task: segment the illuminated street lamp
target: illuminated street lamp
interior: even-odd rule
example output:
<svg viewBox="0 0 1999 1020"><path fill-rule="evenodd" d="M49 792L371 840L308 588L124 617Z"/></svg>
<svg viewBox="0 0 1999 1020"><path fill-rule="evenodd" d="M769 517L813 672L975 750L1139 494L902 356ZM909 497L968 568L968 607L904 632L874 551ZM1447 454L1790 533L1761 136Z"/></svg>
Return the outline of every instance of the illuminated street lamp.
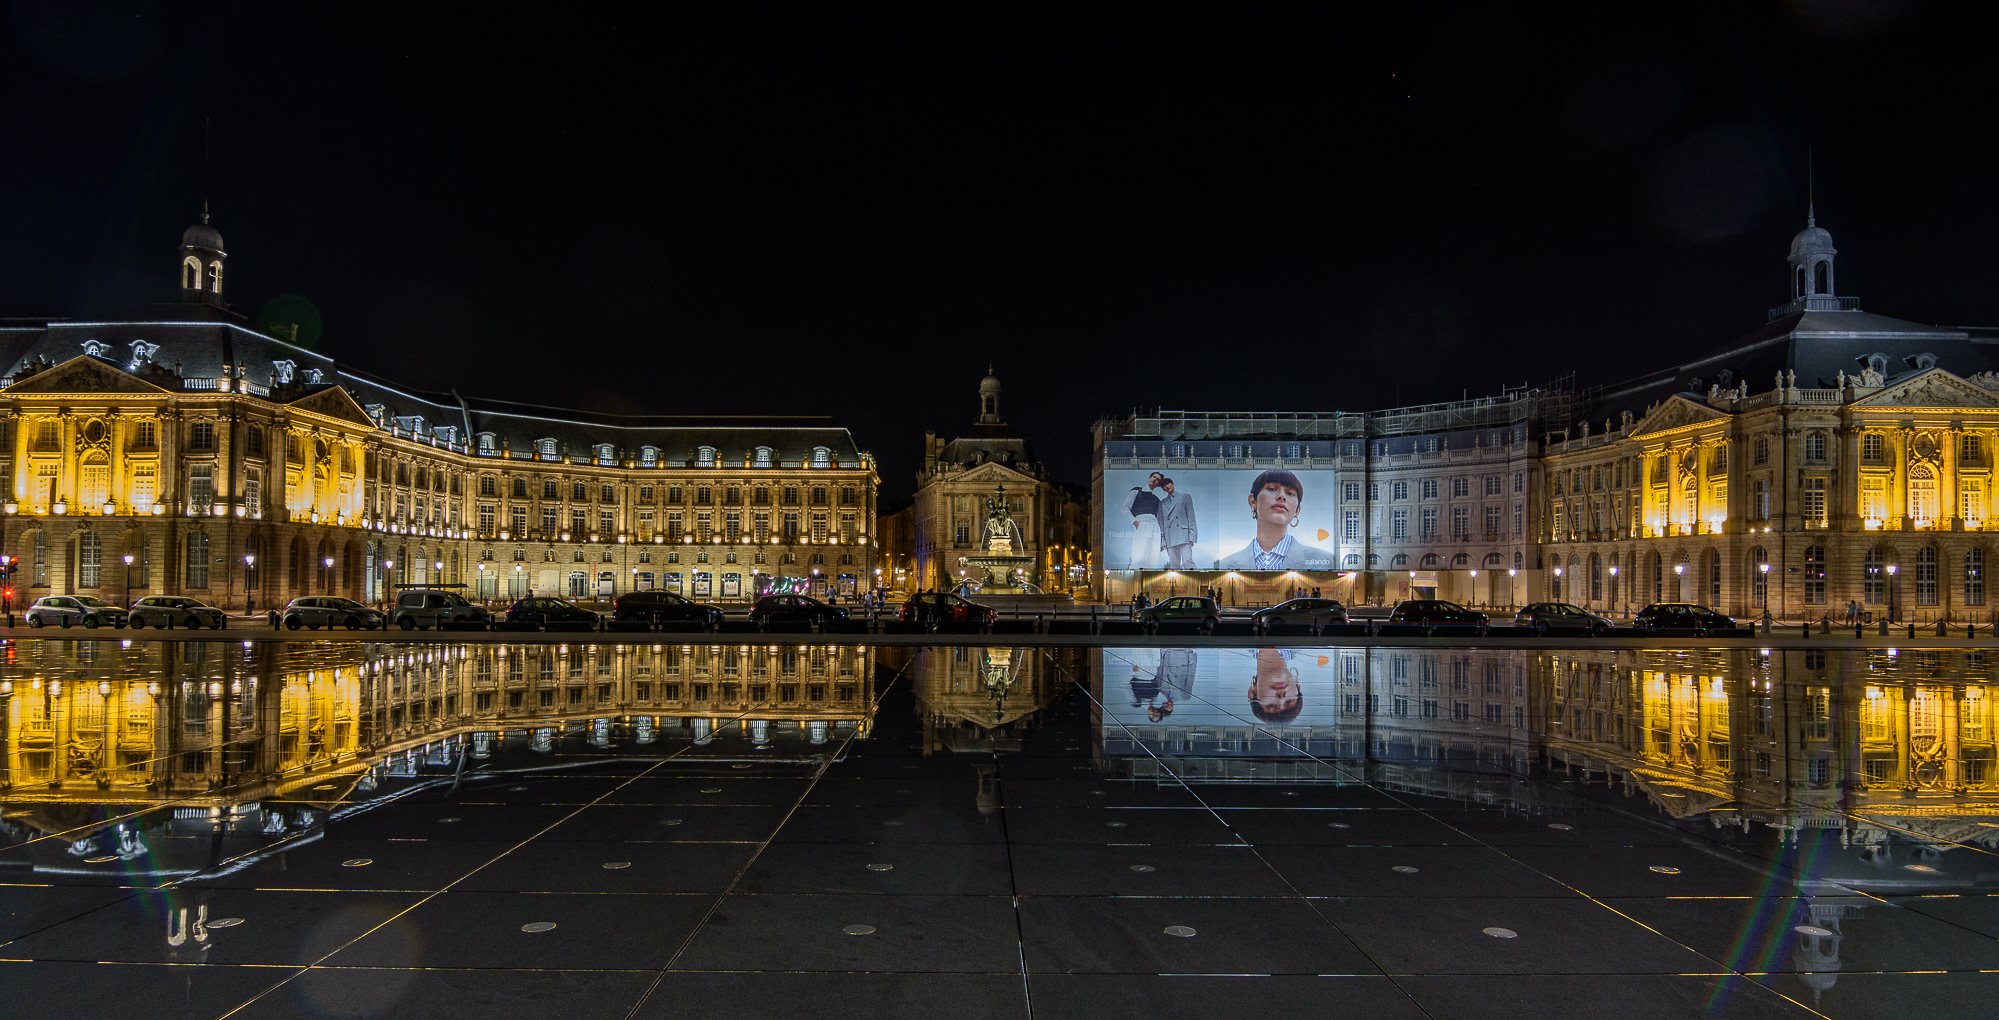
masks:
<svg viewBox="0 0 1999 1020"><path fill-rule="evenodd" d="M131 604L131 585L130 570L135 558L134 554L126 553L122 557L125 570L126 606L129 610Z"/></svg>

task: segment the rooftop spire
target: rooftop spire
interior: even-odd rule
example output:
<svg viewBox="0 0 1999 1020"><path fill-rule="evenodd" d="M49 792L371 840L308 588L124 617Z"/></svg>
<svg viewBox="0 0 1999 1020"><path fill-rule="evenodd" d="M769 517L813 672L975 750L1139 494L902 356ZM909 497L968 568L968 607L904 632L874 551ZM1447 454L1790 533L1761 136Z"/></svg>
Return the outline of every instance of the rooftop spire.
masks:
<svg viewBox="0 0 1999 1020"><path fill-rule="evenodd" d="M201 222L205 225L209 224L210 220L209 201L204 197L201 218Z"/></svg>

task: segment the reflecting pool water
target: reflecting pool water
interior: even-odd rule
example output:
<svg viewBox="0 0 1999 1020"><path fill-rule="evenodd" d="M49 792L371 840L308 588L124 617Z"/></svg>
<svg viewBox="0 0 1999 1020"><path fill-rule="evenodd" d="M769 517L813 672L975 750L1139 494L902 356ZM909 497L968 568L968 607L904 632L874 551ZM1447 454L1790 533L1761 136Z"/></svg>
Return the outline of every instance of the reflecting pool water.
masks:
<svg viewBox="0 0 1999 1020"><path fill-rule="evenodd" d="M1999 793L1991 661L1982 649L1032 648L613 644L440 646L47 640L0 645L0 973L30 1013L149 1002L149 1015L494 1015L559 990L610 1016L766 1015L820 995L876 1015L1024 1016L1113 1001L1117 1010L1170 1017L1221 994L1277 1008L1407 1015L1873 1015L1977 1008L1999 963Z"/></svg>

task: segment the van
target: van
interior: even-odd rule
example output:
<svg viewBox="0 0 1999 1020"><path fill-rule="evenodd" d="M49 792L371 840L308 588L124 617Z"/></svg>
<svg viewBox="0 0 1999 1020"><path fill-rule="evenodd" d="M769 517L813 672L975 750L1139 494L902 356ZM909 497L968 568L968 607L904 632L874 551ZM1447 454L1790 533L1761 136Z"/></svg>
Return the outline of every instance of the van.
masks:
<svg viewBox="0 0 1999 1020"><path fill-rule="evenodd" d="M436 590L407 590L398 594L391 616L392 622L405 631L421 627L436 629L441 623L463 621L489 622L491 616L484 608L471 603L456 593Z"/></svg>

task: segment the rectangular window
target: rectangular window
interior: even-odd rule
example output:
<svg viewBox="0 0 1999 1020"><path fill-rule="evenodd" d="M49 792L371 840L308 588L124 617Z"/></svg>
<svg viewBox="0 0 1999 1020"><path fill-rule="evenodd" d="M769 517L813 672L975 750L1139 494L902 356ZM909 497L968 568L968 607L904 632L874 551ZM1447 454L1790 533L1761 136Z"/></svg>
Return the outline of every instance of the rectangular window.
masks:
<svg viewBox="0 0 1999 1020"><path fill-rule="evenodd" d="M1754 503L1753 512L1757 520L1770 520L1771 508L1770 480L1758 480L1753 483Z"/></svg>
<svg viewBox="0 0 1999 1020"><path fill-rule="evenodd" d="M1524 536L1524 503L1515 503L1513 509L1513 536L1517 538Z"/></svg>
<svg viewBox="0 0 1999 1020"><path fill-rule="evenodd" d="M1826 482L1824 478L1806 479L1803 497L1803 510L1807 528L1825 528L1827 519Z"/></svg>
<svg viewBox="0 0 1999 1020"><path fill-rule="evenodd" d="M517 540L523 537L527 529L527 511L525 507L517 506L511 508L511 530L510 537Z"/></svg>
<svg viewBox="0 0 1999 1020"><path fill-rule="evenodd" d="M580 541L584 538L587 531L587 510L573 508L571 512L571 522L570 531L573 538Z"/></svg>
<svg viewBox="0 0 1999 1020"><path fill-rule="evenodd" d="M216 427L214 422L203 420L191 422L189 436L189 449L203 451L216 449Z"/></svg>
<svg viewBox="0 0 1999 1020"><path fill-rule="evenodd" d="M1823 462L1826 458L1826 435L1820 431L1806 434L1804 442L1804 455L1806 460L1810 462Z"/></svg>
<svg viewBox="0 0 1999 1020"><path fill-rule="evenodd" d="M1356 482L1347 482L1342 485L1343 501L1357 501L1360 497L1360 483Z"/></svg>
<svg viewBox="0 0 1999 1020"><path fill-rule="evenodd" d="M213 485L213 467L209 465L196 465L190 468L189 501L192 512L200 514L208 513L213 503L214 492Z"/></svg>
<svg viewBox="0 0 1999 1020"><path fill-rule="evenodd" d="M1438 483L1436 479L1424 479L1420 481L1421 489L1421 498L1426 499L1433 499L1438 498Z"/></svg>
<svg viewBox="0 0 1999 1020"><path fill-rule="evenodd" d="M1406 542L1408 538L1408 511L1404 509L1398 509L1393 511L1391 519L1392 523L1391 537L1394 542Z"/></svg>
<svg viewBox="0 0 1999 1020"><path fill-rule="evenodd" d="M1485 526L1485 540L1490 541L1497 541L1502 537L1503 527L1503 508L1496 505L1490 505L1484 508Z"/></svg>
<svg viewBox="0 0 1999 1020"><path fill-rule="evenodd" d="M1767 437L1759 437L1754 441L1753 454L1753 464L1758 465L1767 464L1769 457L1769 441Z"/></svg>
<svg viewBox="0 0 1999 1020"><path fill-rule="evenodd" d="M1513 486L1512 490L1514 494L1520 494L1524 492L1524 484L1525 472L1515 472L1513 475Z"/></svg>
<svg viewBox="0 0 1999 1020"><path fill-rule="evenodd" d="M1399 501L1408 499L1408 482L1399 480L1391 483L1391 499Z"/></svg>
<svg viewBox="0 0 1999 1020"><path fill-rule="evenodd" d="M1462 477L1456 477L1451 480L1452 486L1452 494L1453 498L1466 498L1469 494L1469 479Z"/></svg>
<svg viewBox="0 0 1999 1020"><path fill-rule="evenodd" d="M134 471L131 495L132 504L142 512L157 501L157 476L154 468L150 466L140 466Z"/></svg>
<svg viewBox="0 0 1999 1020"><path fill-rule="evenodd" d="M1422 508L1421 514L1420 541L1436 541L1438 534L1438 510L1433 507Z"/></svg>
<svg viewBox="0 0 1999 1020"><path fill-rule="evenodd" d="M1960 437L1960 458L1962 462L1969 464L1979 464L1982 460L1982 437L1972 434L1965 434Z"/></svg>
<svg viewBox="0 0 1999 1020"><path fill-rule="evenodd" d="M133 444L135 448L144 449L150 449L156 446L156 429L155 422L151 420L140 420L135 423Z"/></svg>
<svg viewBox="0 0 1999 1020"><path fill-rule="evenodd" d="M1344 522L1343 533L1344 540L1351 543L1360 541L1361 519L1359 510L1345 510L1343 517Z"/></svg>
<svg viewBox="0 0 1999 1020"><path fill-rule="evenodd" d="M1470 537L1470 507L1459 506L1452 508L1452 522L1451 529L1453 539L1457 541L1467 541Z"/></svg>
<svg viewBox="0 0 1999 1020"><path fill-rule="evenodd" d="M1887 505L1885 479L1872 477L1862 479L1860 498L1860 511L1863 518L1877 521L1885 518Z"/></svg>
<svg viewBox="0 0 1999 1020"><path fill-rule="evenodd" d="M599 511L599 525L598 534L605 536L610 536L616 533L615 511Z"/></svg>
<svg viewBox="0 0 1999 1020"><path fill-rule="evenodd" d="M1966 520L1966 527L1975 528L1981 526L1983 510L1982 480L1961 480L1959 486L1959 515Z"/></svg>
<svg viewBox="0 0 1999 1020"><path fill-rule="evenodd" d="M1882 462L1884 455L1884 436L1879 433L1867 433L1862 435L1862 457L1864 461L1874 463Z"/></svg>
<svg viewBox="0 0 1999 1020"><path fill-rule="evenodd" d="M244 502L253 514L259 513L261 506L261 471L256 468L245 468L244 493Z"/></svg>

